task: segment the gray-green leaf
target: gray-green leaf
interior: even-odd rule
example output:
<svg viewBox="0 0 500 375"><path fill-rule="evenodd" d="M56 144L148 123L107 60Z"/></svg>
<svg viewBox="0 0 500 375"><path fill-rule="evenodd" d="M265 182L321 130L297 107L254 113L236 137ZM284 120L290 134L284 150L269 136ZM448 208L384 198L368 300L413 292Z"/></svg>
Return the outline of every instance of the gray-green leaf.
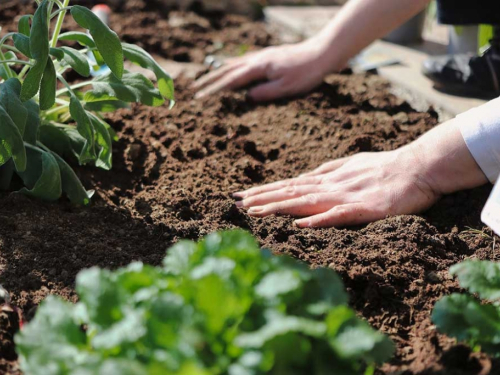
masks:
<svg viewBox="0 0 500 375"><path fill-rule="evenodd" d="M95 43L104 60L113 73L117 78L121 78L124 72L123 53L122 47L118 36L90 10L84 7L75 5L71 8L71 13L76 22L82 27L88 30L92 36Z"/></svg>
<svg viewBox="0 0 500 375"><path fill-rule="evenodd" d="M30 36L30 20L32 16L30 15L24 15L19 19L18 26L18 32L28 37Z"/></svg>
<svg viewBox="0 0 500 375"><path fill-rule="evenodd" d="M85 143L81 152L80 157L80 163L83 164L96 160L95 147L94 148L95 141L94 130L91 122L87 114L78 98L72 94L70 101L70 113L72 117L77 123L77 129L81 136L85 139Z"/></svg>
<svg viewBox="0 0 500 375"><path fill-rule="evenodd" d="M43 0L35 13L33 20L30 39L30 47L31 57L37 61L28 73L24 81L21 93L21 100L25 101L30 99L38 93L49 55L49 37L48 14L48 6L49 2L47 0Z"/></svg>
<svg viewBox="0 0 500 375"><path fill-rule="evenodd" d="M40 97L39 101L41 110L46 110L51 108L55 103L56 97L57 81L55 68L53 63L51 59L47 59L46 67L42 78L40 90Z"/></svg>
<svg viewBox="0 0 500 375"><path fill-rule="evenodd" d="M85 46L91 48L95 48L96 46L94 41L86 34L81 32L71 31L69 32L63 33L59 36L58 40L67 41L77 41L80 45Z"/></svg>
<svg viewBox="0 0 500 375"><path fill-rule="evenodd" d="M54 201L60 198L62 192L61 177L59 168L56 160L52 154L44 151L37 147L31 146L27 146L27 157L28 159L26 171L18 173L27 187L20 190L23 194L44 200L50 201Z"/></svg>
<svg viewBox="0 0 500 375"><path fill-rule="evenodd" d="M93 191L86 191L82 184L71 167L58 155L56 153L52 153L59 166L60 171L61 175L62 185L62 190L68 197L71 203L78 205L86 205L90 203L90 199L93 195Z"/></svg>
<svg viewBox="0 0 500 375"><path fill-rule="evenodd" d="M171 107L174 103L174 86L173 81L169 74L155 61L151 55L141 48L135 45L123 43L123 51L125 58L138 65L153 72L157 79L159 89L163 97L171 101Z"/></svg>
<svg viewBox="0 0 500 375"><path fill-rule="evenodd" d="M160 92L156 89L151 81L139 73L131 73L127 72L123 76L121 80L117 79L112 73L96 78L92 83L93 89L86 92L83 99L88 102L115 100L116 99L127 102L139 102L151 106L159 106L163 104L164 100Z"/></svg>
<svg viewBox="0 0 500 375"><path fill-rule="evenodd" d="M2 106L0 106L0 165L5 164L12 156L17 171L24 171L26 168L26 152L21 133L11 118Z"/></svg>
<svg viewBox="0 0 500 375"><path fill-rule="evenodd" d="M60 49L64 54L64 61L72 67L76 72L82 76L87 77L90 75L90 66L88 61L85 55L84 55L79 51L69 47L60 47Z"/></svg>

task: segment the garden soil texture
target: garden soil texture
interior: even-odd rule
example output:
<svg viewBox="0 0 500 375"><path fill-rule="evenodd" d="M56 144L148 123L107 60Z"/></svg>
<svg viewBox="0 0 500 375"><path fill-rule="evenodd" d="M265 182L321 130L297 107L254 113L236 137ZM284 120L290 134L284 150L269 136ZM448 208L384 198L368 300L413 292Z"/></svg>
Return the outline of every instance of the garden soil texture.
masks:
<svg viewBox="0 0 500 375"><path fill-rule="evenodd" d="M456 281L448 275L449 266L468 258L498 260L500 253L489 230L482 225L479 214L492 188L485 187L444 197L435 207L422 215L391 217L366 226L344 229L297 229L289 217L252 218L236 207L231 193L256 185L296 176L330 160L361 152L391 150L407 144L437 124L437 114L431 111L422 114L391 94L389 84L375 75L344 75L330 76L318 90L303 97L261 105L250 102L244 92L218 94L202 100L194 100L189 80L181 77L176 80L176 106L172 109L137 106L108 115L108 122L117 130L120 140L114 144L114 167L108 172L89 167L75 168L85 186L96 191L90 207L74 207L65 201L49 204L7 192L0 193L0 283L12 294L14 305L22 309L29 319L37 305L50 293L72 301L78 300L74 288L75 275L82 269L94 266L116 268L137 260L154 265L160 264L167 248L182 238L197 239L215 231L238 227L248 230L266 247L278 254L288 254L315 267L330 267L342 276L351 298L351 306L373 326L389 335L398 346L394 359L378 369L376 374L441 375L500 373L500 364L484 355L475 353L437 332L430 319L431 310L438 299L459 289ZM111 26L127 41L137 43L156 55L180 61L201 62L205 55L220 51L231 54L276 43L276 39L265 31L263 24L235 16L213 17L179 12L157 11L149 1L129 1L124 9L113 15ZM13 335L19 325L16 313L4 307L0 312L0 373L19 374L13 343ZM5 1L0 7L0 23L9 30L14 27L13 18L22 11L18 1ZM470 229L486 230L481 234Z"/></svg>

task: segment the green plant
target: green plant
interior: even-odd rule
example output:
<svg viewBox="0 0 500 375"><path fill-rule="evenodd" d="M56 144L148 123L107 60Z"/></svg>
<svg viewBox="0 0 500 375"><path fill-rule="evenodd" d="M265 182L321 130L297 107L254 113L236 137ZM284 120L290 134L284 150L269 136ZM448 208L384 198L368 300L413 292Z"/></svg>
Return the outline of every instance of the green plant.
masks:
<svg viewBox="0 0 500 375"><path fill-rule="evenodd" d="M20 192L47 200L56 200L64 192L74 204L87 204L92 193L86 191L72 169L63 158L73 158L82 165L91 164L104 169L110 169L112 165L111 142L116 139L116 134L100 114L125 107L132 101L154 106L162 105L168 99L173 106L173 84L171 78L153 59L149 54L137 46L121 43L117 35L87 8L80 6L69 6L69 0L37 0L38 7L34 15L20 16L18 33L8 33L0 39L0 156L0 189L12 188L14 174L18 175L24 186ZM93 54L98 65L107 65L112 72L91 80L84 80L72 85L62 77L69 68L84 77L89 77L92 69L98 69L90 63L88 57L89 52ZM157 79L157 87L143 75L124 70L124 58L153 72ZM68 10L78 25L88 30L89 34L78 32L60 33ZM61 41L79 42L81 50L59 45ZM50 37L51 20L56 20ZM13 45L6 44L12 39ZM53 11L54 3L58 9Z"/></svg>
<svg viewBox="0 0 500 375"><path fill-rule="evenodd" d="M22 370L27 374L119 374L123 375L160 374L206 375L297 374L373 374L374 368L363 365L386 361L394 351L391 341L359 318L347 305L347 297L340 279L332 270L314 269L284 256L276 257L266 250L261 250L251 236L239 230L211 235L197 244L189 241L180 242L169 250L162 267L156 268L138 263L113 272L96 268L80 272L75 285L81 301L74 305L51 296L40 306L34 319L15 338Z"/></svg>
<svg viewBox="0 0 500 375"><path fill-rule="evenodd" d="M500 263L484 261L468 261L451 267L450 273L457 276L462 287L468 290L468 294L454 294L445 297L436 303L432 316L434 322L440 331L459 340L467 343L476 350L480 349L497 356L500 354ZM483 304L475 296L476 294L480 299L491 301Z"/></svg>

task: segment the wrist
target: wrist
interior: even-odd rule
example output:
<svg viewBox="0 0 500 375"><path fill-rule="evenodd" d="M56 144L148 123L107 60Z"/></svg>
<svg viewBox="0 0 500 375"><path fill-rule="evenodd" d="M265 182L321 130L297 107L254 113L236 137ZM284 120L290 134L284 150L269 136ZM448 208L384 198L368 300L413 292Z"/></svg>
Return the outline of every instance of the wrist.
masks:
<svg viewBox="0 0 500 375"><path fill-rule="evenodd" d="M433 190L437 194L442 195L473 188L486 184L488 181L486 177L470 152L454 119L435 128L408 146L408 149L415 159L415 166L421 175Z"/></svg>
<svg viewBox="0 0 500 375"><path fill-rule="evenodd" d="M319 34L303 42L311 55L314 62L314 67L320 71L325 76L330 74L337 73L347 66L348 58L344 61L340 58L341 56L338 51L331 47L331 41L323 35Z"/></svg>

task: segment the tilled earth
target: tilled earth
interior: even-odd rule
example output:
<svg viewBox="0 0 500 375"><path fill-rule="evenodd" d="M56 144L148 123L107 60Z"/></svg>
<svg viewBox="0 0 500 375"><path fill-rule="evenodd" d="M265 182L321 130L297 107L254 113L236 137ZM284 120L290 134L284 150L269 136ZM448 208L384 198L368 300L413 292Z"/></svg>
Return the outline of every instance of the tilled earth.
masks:
<svg viewBox="0 0 500 375"><path fill-rule="evenodd" d="M108 119L121 138L114 148L114 168L108 172L90 168L76 168L86 188L95 188L96 194L90 207L78 208L63 200L52 204L35 201L18 194L1 193L0 198L0 283L11 292L15 304L30 317L34 307L51 293L73 301L77 299L73 288L76 274L82 269L92 266L114 268L139 260L152 264L159 264L168 246L183 238L197 239L213 231L237 227L250 230L264 246L280 254L288 254L315 267L330 267L340 273L350 293L352 306L373 325L389 335L398 345L394 360L378 369L378 374L433 375L463 375L499 373L500 364L481 354L472 354L470 350L437 333L429 317L435 302L444 295L458 290L457 282L448 276L448 267L469 257L497 260L500 255L489 230L480 223L480 212L490 191L489 186L444 197L434 208L422 215L391 217L363 227L343 229L297 229L289 217L252 218L235 206L231 193L255 185L295 176L332 159L365 151L391 150L408 143L437 124L436 113L417 113L406 103L390 94L389 86L383 79L372 75L335 75L315 91L304 97L261 105L250 102L244 92L220 94L195 102L187 79L177 79L177 104L175 109L134 107L114 113ZM16 313L4 308L0 313L0 373L19 373L12 338L19 325ZM485 236L470 229L485 230ZM4 14L0 5L0 20Z"/></svg>

